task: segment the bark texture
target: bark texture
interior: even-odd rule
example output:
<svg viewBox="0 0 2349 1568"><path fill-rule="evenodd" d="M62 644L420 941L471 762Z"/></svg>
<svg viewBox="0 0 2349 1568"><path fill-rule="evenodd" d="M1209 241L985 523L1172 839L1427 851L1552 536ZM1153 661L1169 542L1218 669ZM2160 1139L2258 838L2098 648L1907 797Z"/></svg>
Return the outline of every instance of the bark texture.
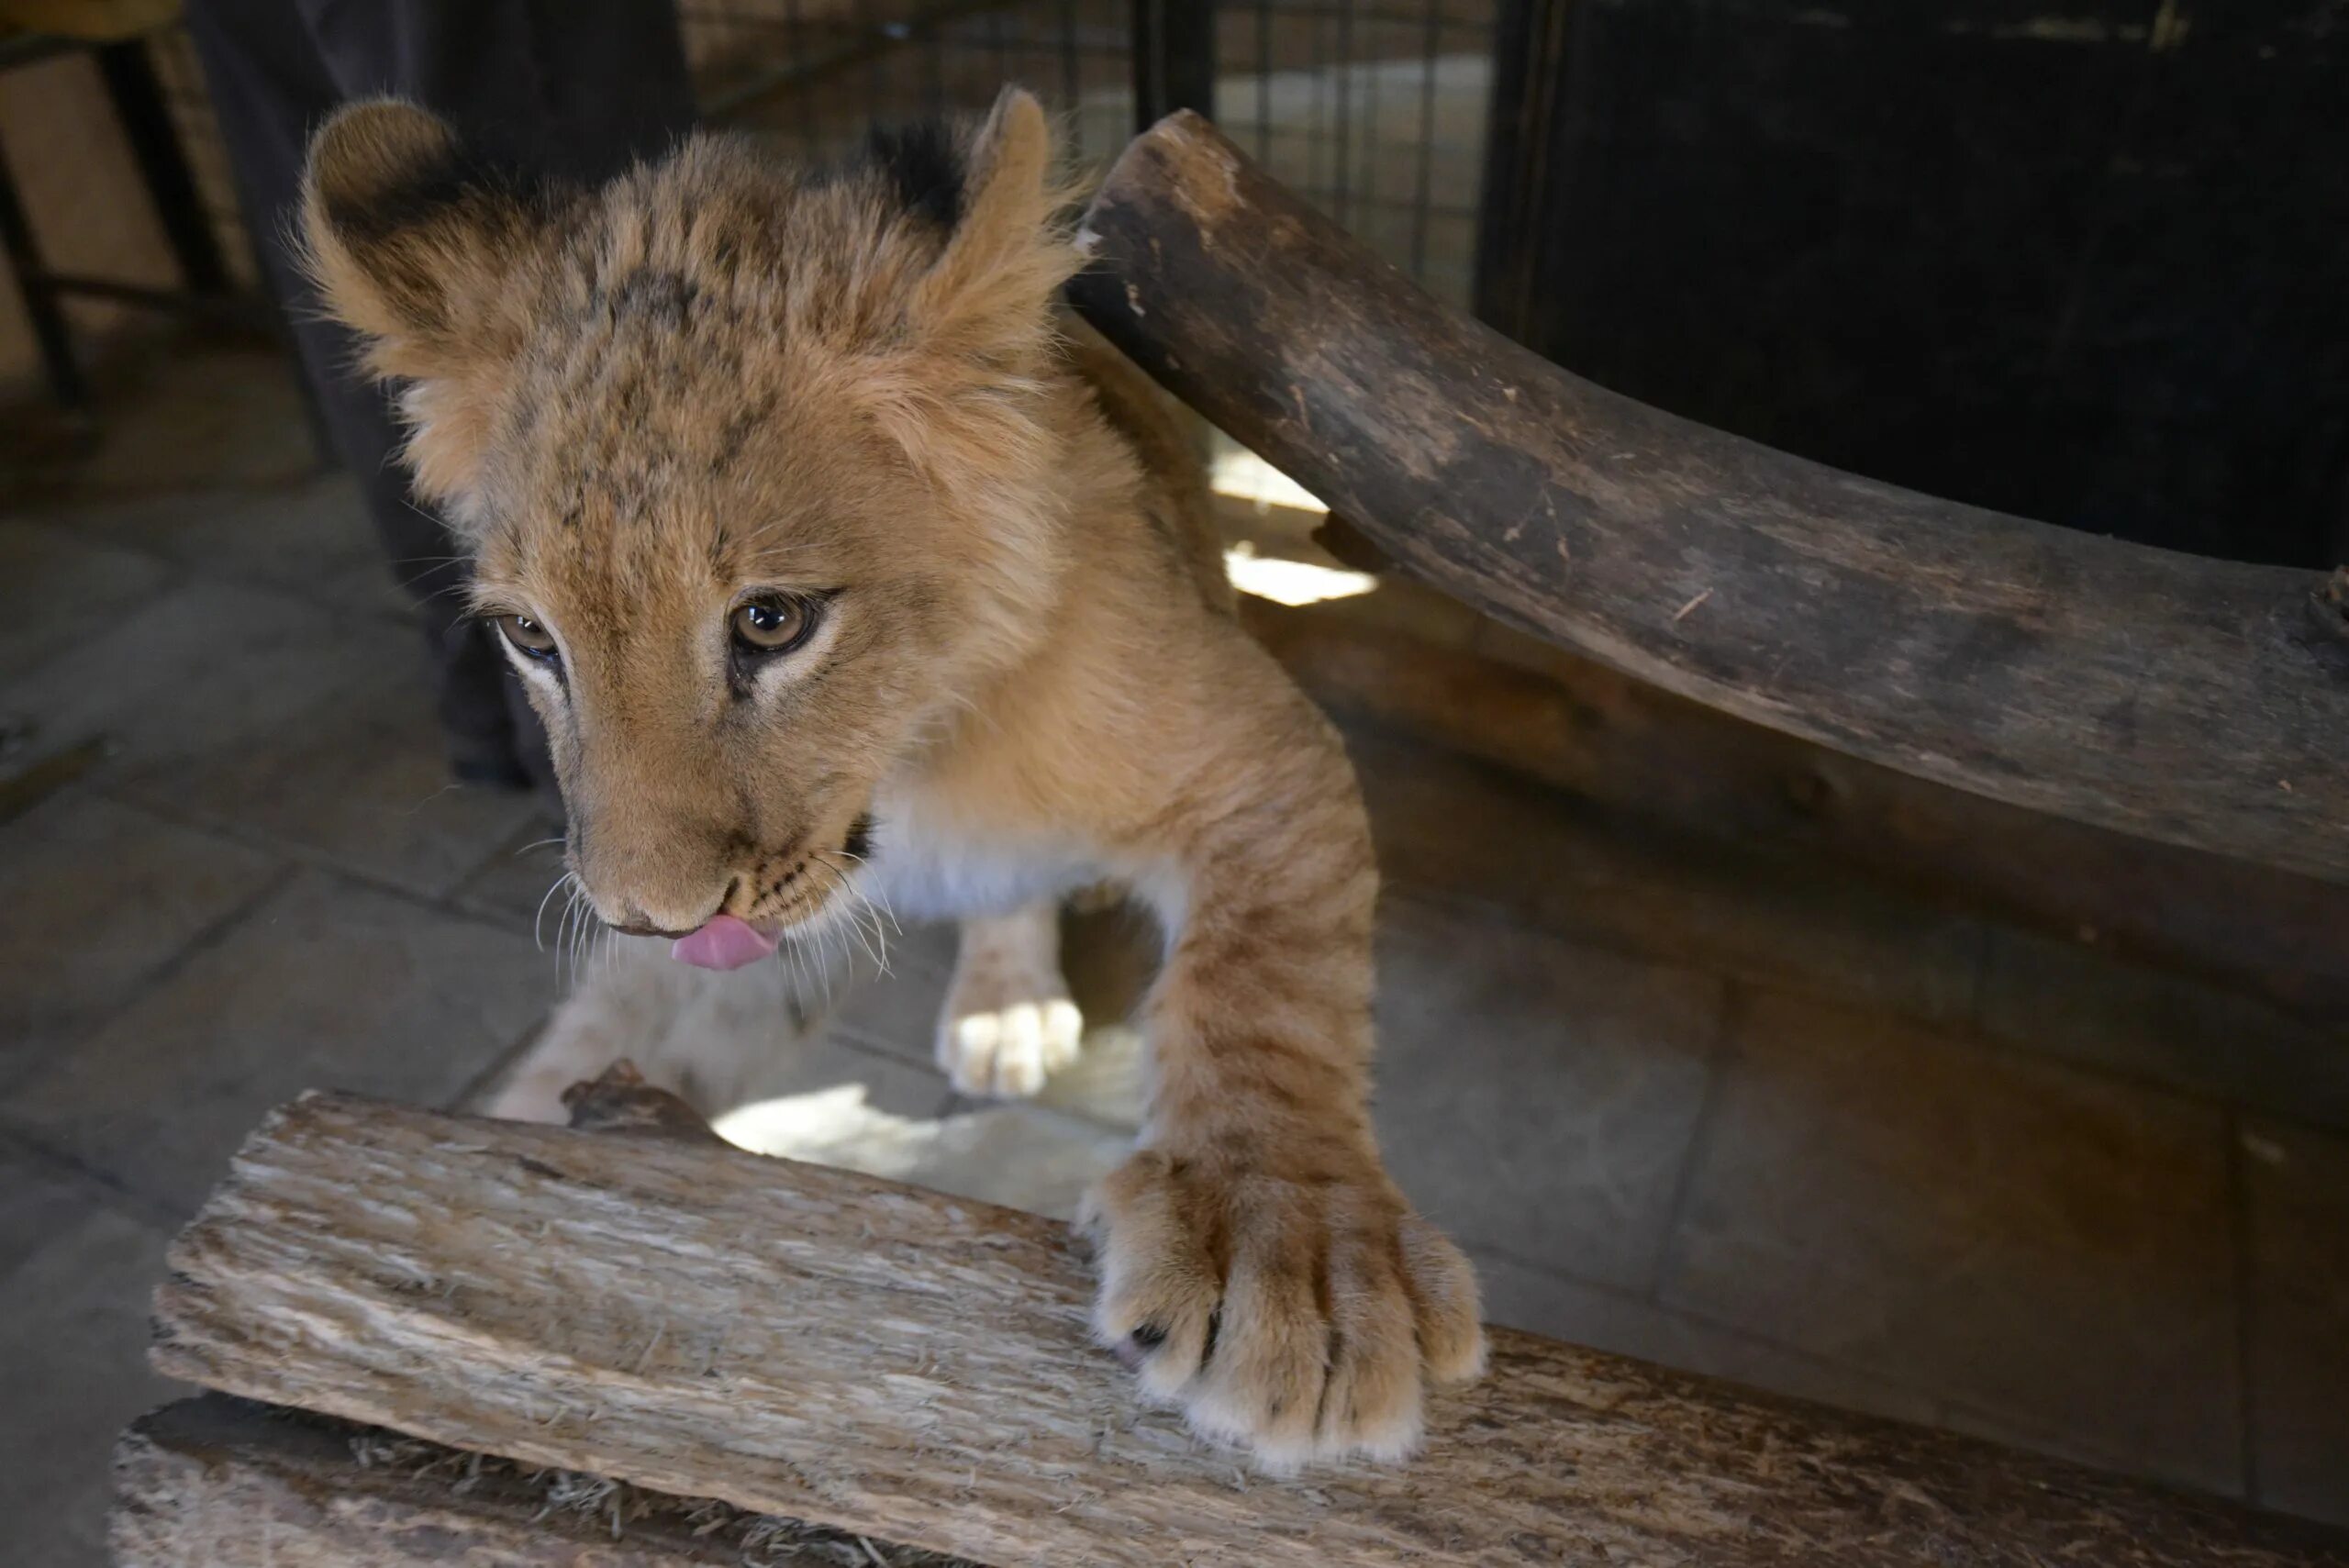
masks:
<svg viewBox="0 0 2349 1568"><path fill-rule="evenodd" d="M1167 387L1324 499L1407 571L1510 623L1720 710L1933 781L2125 833L2349 882L2349 609L2316 573L2194 558L1987 512L1871 482L1678 418L1578 379L1429 296L1260 170L1200 117L1177 113L1135 141L1107 177L1082 231L1094 264L1069 285L1080 313Z"/></svg>
<svg viewBox="0 0 2349 1568"><path fill-rule="evenodd" d="M1128 1378L1085 1332L1090 1272L1057 1223L843 1173L672 1140L606 1137L316 1095L273 1115L181 1240L157 1301L159 1369L217 1388L553 1469L583 1472L988 1562L1394 1564L1434 1562L1778 1564L2349 1564L2349 1537L1899 1424L1855 1418L1502 1330L1482 1384L1434 1398L1425 1454L1399 1469L1341 1465L1270 1480L1136 1404Z"/></svg>

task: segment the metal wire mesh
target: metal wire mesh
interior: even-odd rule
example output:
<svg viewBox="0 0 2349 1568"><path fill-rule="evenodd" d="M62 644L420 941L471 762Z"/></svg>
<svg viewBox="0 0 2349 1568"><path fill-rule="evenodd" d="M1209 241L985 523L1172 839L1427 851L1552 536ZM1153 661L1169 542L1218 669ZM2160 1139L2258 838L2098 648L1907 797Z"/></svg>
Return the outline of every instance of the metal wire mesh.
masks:
<svg viewBox="0 0 2349 1568"><path fill-rule="evenodd" d="M1214 96L1217 119L1260 161L1439 295L1464 303L1469 292L1495 25L1495 0L1227 0L1218 10ZM1106 165L1134 132L1133 0L680 0L679 19L698 92L711 122L773 139L792 150L819 155L853 142L871 123L985 108L1006 81L1027 84L1059 113L1076 157L1092 167ZM230 174L194 53L184 34L172 29L153 39L153 58L205 199L234 266L250 277L250 255Z"/></svg>
<svg viewBox="0 0 2349 1568"><path fill-rule="evenodd" d="M1132 121L1130 0L685 0L679 7L687 52L710 117L728 126L774 136L800 151L819 154L853 141L870 123L985 108L1006 81L1027 84L1061 114L1078 156L1089 163L1106 162L1131 134Z"/></svg>
<svg viewBox="0 0 2349 1568"><path fill-rule="evenodd" d="M1259 0L1223 6L1219 15L1217 119L1260 162L1437 295L1464 304L1470 292L1476 214L1488 108L1496 6L1484 0Z"/></svg>
<svg viewBox="0 0 2349 1568"><path fill-rule="evenodd" d="M1218 8L1215 69L1215 117L1260 161L1437 293L1464 302L1469 291L1496 7L1491 0L1229 0ZM1079 159L1102 165L1133 132L1132 5L1125 0L686 0L680 7L689 58L718 117L818 153L853 139L871 120L984 107L1007 80L1029 85L1062 114Z"/></svg>

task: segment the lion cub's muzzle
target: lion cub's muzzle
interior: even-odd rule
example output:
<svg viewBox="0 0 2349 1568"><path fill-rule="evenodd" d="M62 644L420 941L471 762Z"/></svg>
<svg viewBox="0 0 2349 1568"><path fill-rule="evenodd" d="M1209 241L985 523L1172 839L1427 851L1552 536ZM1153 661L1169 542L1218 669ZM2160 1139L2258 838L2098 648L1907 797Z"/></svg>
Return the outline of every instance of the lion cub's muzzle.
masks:
<svg viewBox="0 0 2349 1568"><path fill-rule="evenodd" d="M869 814L861 814L852 824L836 850L817 850L803 844L762 859L753 866L733 873L714 913L689 929L666 929L648 919L638 919L618 928L629 934L672 939L674 956L680 962L717 971L740 968L773 954L785 931L818 917L844 890L854 868L869 851L874 826Z"/></svg>

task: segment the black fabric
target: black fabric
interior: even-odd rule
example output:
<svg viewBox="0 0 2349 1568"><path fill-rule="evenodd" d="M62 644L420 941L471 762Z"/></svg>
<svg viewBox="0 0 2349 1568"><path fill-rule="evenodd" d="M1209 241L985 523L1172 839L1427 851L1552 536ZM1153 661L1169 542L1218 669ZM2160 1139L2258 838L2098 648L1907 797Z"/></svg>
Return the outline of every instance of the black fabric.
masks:
<svg viewBox="0 0 2349 1568"><path fill-rule="evenodd" d="M593 5L505 0L189 0L186 22L202 62L268 288L284 312L341 459L354 474L395 573L417 604L452 763L461 778L551 784L543 736L489 630L462 615L463 570L450 529L409 492L388 395L355 373L356 346L348 333L326 318L294 260L291 226L307 136L337 106L386 93L417 101L452 121L467 142L495 161L571 179L597 180L662 150L694 125L690 88L673 0L596 0Z"/></svg>

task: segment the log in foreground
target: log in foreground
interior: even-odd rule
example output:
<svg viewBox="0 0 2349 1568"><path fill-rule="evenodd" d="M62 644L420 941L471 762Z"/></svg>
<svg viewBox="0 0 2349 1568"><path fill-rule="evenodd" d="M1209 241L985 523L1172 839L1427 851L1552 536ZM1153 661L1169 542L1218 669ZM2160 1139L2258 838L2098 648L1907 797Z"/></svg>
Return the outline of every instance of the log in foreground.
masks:
<svg viewBox="0 0 2349 1568"><path fill-rule="evenodd" d="M1870 482L1667 415L1575 378L1426 295L1255 167L1205 121L1185 113L1163 121L1120 157L1085 220L1093 267L1069 285L1079 311L1166 386L1341 512L1407 570L1478 608L1683 696L1876 762L2011 804L2142 836L2349 882L2349 604L2329 599L2318 574L2193 558L2006 517Z"/></svg>
<svg viewBox="0 0 2349 1568"><path fill-rule="evenodd" d="M1275 1482L1188 1438L1172 1415L1138 1408L1129 1380L1085 1335L1088 1272L1060 1225L848 1173L678 1140L604 1137L314 1095L272 1116L176 1246L157 1303L159 1369L220 1389L554 1469L584 1472L987 1562L1390 1564L1438 1562L1737 1564L2349 1564L2349 1536L1920 1429L1856 1418L1501 1330L1485 1382L1434 1400L1427 1451L1408 1467L1327 1466Z"/></svg>
<svg viewBox="0 0 2349 1568"><path fill-rule="evenodd" d="M975 1568L964 1561L737 1509L711 1499L669 1497L583 1473L522 1467L386 1431L211 1395L165 1407L137 1422L116 1448L117 1504L108 1532L115 1568L441 1568L493 1563L501 1568L751 1568L787 1562L809 1568Z"/></svg>

